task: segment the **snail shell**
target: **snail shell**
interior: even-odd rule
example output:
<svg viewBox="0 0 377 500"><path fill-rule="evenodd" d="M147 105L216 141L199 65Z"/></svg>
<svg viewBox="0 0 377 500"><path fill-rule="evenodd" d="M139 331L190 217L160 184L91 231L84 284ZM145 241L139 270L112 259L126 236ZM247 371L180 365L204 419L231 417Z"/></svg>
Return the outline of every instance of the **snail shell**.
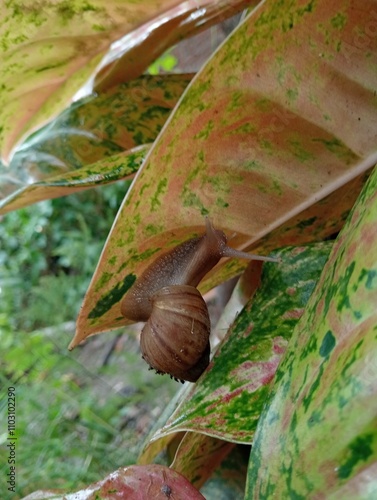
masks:
<svg viewBox="0 0 377 500"><path fill-rule="evenodd" d="M198 290L194 287L187 285L175 285L161 288L152 298L152 313L149 320L142 330L140 340L142 355L149 365L159 373L168 373L178 380L195 382L209 364L210 346L209 340L210 330L210 320L206 304Z"/></svg>

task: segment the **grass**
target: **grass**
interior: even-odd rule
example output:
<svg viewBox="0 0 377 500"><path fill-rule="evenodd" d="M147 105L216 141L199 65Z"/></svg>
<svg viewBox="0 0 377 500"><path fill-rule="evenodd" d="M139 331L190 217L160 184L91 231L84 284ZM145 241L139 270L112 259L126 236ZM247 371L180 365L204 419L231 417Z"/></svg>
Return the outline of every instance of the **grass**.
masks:
<svg viewBox="0 0 377 500"><path fill-rule="evenodd" d="M4 480L9 469L7 443L7 407L6 390L8 386L16 387L16 489L17 495L9 494L9 498L19 498L38 489L58 488L73 490L98 480L119 467L135 463L142 442L156 416L161 412L177 389L177 385L166 377L157 377L149 371L139 356L137 340L118 335L117 348L110 357L106 354L106 365L98 368L98 360L101 356L101 348L113 342L114 333L105 335L95 348L97 359L91 355L93 363L83 364L82 359L85 349L90 349L94 340L70 354L66 348L70 336L56 328L54 335L47 335L41 332L15 334L3 327L0 332L0 342L5 347L1 365L1 395L0 420L3 424L0 434L0 466L2 482L1 491L6 492ZM6 500L7 496L2 493L2 498Z"/></svg>

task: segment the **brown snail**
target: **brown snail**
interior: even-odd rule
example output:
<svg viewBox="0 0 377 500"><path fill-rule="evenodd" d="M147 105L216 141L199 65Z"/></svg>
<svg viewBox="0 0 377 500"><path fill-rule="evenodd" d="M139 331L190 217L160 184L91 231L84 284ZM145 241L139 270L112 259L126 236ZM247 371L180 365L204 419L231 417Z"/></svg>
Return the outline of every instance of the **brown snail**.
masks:
<svg viewBox="0 0 377 500"><path fill-rule="evenodd" d="M223 257L235 257L253 260L274 261L278 259L250 254L236 250L227 246L227 238L221 230L216 230L207 217L206 222L206 233L199 237L189 239L158 258L145 270L126 295L121 304L121 313L129 319L137 321L146 321L140 338L142 355L149 365L159 373L167 373L177 380L195 382L209 364L210 348L209 338L210 332L210 321L206 304L196 287L202 279L219 261Z"/></svg>

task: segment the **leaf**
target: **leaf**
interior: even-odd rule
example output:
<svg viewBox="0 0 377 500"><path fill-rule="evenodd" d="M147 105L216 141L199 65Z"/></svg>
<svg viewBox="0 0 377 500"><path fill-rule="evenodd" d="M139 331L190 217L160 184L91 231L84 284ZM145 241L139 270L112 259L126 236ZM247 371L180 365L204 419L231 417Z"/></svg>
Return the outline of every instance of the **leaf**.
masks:
<svg viewBox="0 0 377 500"><path fill-rule="evenodd" d="M138 29L118 40L106 58L107 63L95 77L94 86L94 91L103 91L118 83L127 81L139 75L154 61L170 47L184 39L204 30L233 16L244 9L249 9L258 4L261 0L234 0L228 2L213 0L201 0L197 1L182 2L172 9Z"/></svg>
<svg viewBox="0 0 377 500"><path fill-rule="evenodd" d="M247 267L237 282L229 299L225 306L215 327L211 332L210 339L212 350L224 337L237 316L242 310L249 300L250 301L260 286L261 282L261 277L263 262L261 261L251 260Z"/></svg>
<svg viewBox="0 0 377 500"><path fill-rule="evenodd" d="M8 169L3 167L3 182L0 174L0 190L8 197L0 203L7 211L36 201L72 193L72 179L85 178L85 186L82 181L75 183L74 189L94 186L107 181L106 177L116 180L125 176L119 170L125 170L119 164L126 155L131 163L126 175L136 172L140 162L133 164L134 148L154 141L191 78L193 75L165 75L163 76L143 76L129 83L116 86L106 92L76 102L46 127L33 135L14 156ZM48 189L50 185L55 186L58 182L61 187L66 184L67 190ZM22 196L22 202L13 203L15 195L17 200ZM12 193L16 186L20 187L16 194ZM94 181L87 182L90 175ZM78 174L77 169L82 169ZM74 175L69 174L74 170Z"/></svg>
<svg viewBox="0 0 377 500"><path fill-rule="evenodd" d="M136 172L143 161L149 149L148 145L109 157L91 165L65 174L58 175L22 188L7 196L4 200L0 201L0 215L13 210L44 200L72 194L79 191L92 188L98 185L102 185L126 179L132 176Z"/></svg>
<svg viewBox="0 0 377 500"><path fill-rule="evenodd" d="M44 0L42 9L36 2L15 0L10 2L0 2L0 16L6 29L0 36L2 57L2 71L0 79L0 149L4 161L8 163L13 148L21 139L62 111L76 93L87 94L91 91L91 81L100 69L96 91L107 90L110 86L126 81L138 76L171 44L188 34L193 34L204 27L206 23L214 23L242 9L248 2L243 1L227 2L190 1L178 3L173 0L133 2L135 1L96 0L92 2L68 2L64 0ZM120 80L115 78L113 68L119 68L113 60L123 55L121 62L123 72ZM111 44L120 37L124 37L114 45L110 53L104 57Z"/></svg>
<svg viewBox="0 0 377 500"><path fill-rule="evenodd" d="M377 84L377 67L371 55L377 51L377 37L368 36L367 43L362 48L356 42L367 25L376 2L367 0L360 9L347 0L307 2L296 1L276 2L268 0L261 4L227 40L189 86L154 146L119 212L87 294L78 320L76 335L71 343L73 347L90 335L125 324L120 312L120 301L137 277L162 253L184 240L203 232L203 215L209 215L215 226L232 236L232 246L260 253L285 245L289 239L297 244L321 240L339 231L358 194L366 173L377 160L377 109L375 99ZM240 272L246 264L232 260L222 262L206 276L200 287L203 292Z"/></svg>
<svg viewBox="0 0 377 500"><path fill-rule="evenodd" d="M161 447L166 445L165 437L173 433L189 430L228 441L251 444L255 430L266 395L280 360L285 350L292 332L302 313L319 277L331 248L331 242L323 242L303 247L287 248L275 253L282 259L281 264L265 263L262 278L262 284L252 299L239 315L217 351L209 366L197 383L185 392L185 396L163 426L154 433L143 452L151 459L150 446L155 455L161 450L155 442L162 439Z"/></svg>
<svg viewBox="0 0 377 500"><path fill-rule="evenodd" d="M178 498L181 500L203 500L204 498L184 477L171 469L160 465L136 466L135 465L120 469L110 474L103 480L90 485L84 489L71 494L64 494L64 499L69 500L74 500L79 497L82 500L94 500L98 498L105 498L108 500L123 498L128 498L134 500L143 500L147 498L159 500L165 500L168 498ZM47 492L45 497L42 492L37 492L28 496L24 500L51 498L62 498L62 496L51 496L52 492Z"/></svg>
<svg viewBox="0 0 377 500"><path fill-rule="evenodd" d="M207 500L243 500L244 496L247 467L247 463L250 447L242 445L237 445L223 461L218 469L217 468L213 475L200 490Z"/></svg>
<svg viewBox="0 0 377 500"><path fill-rule="evenodd" d="M176 453L174 460L170 466L174 470L178 472L188 479L197 489L200 489L206 481L210 478L212 474L220 465L222 461L231 451L235 445L221 440L204 435L187 432L181 442Z"/></svg>
<svg viewBox="0 0 377 500"><path fill-rule="evenodd" d="M287 498L320 498L365 499L374 497L377 490L376 474L377 454L377 363L377 169L375 169L337 240L326 264L315 292L311 297L304 313L296 328L284 358L276 375L276 383L260 417L250 461L246 498L263 498L276 496Z"/></svg>

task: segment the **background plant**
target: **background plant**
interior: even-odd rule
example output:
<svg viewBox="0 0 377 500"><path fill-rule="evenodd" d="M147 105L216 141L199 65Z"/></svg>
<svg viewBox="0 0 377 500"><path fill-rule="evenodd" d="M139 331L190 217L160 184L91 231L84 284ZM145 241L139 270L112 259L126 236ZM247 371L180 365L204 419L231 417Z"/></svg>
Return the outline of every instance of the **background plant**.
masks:
<svg viewBox="0 0 377 500"><path fill-rule="evenodd" d="M122 183L95 190L64 199L48 200L38 205L13 212L3 218L0 227L0 272L1 294L0 312L9 316L12 328L27 331L73 320L78 311L79 305L88 286L92 271L95 266L117 209L128 186Z"/></svg>
<svg viewBox="0 0 377 500"><path fill-rule="evenodd" d="M7 214L0 225L1 241L1 268L0 337L2 348L2 359L0 363L0 378L2 390L13 383L17 390L17 429L20 443L17 449L17 494L22 496L47 485L68 489L94 481L104 473L136 461L141 444L140 437L148 430L154 415L158 414L176 389L169 379L164 382L147 373L143 377L139 367L142 363L134 333L109 337L86 354L84 350L68 356L67 347L74 330L74 321L115 214L123 196L124 185L115 184L101 189L74 195L69 198L51 200ZM5 428L3 428L0 445L3 449L0 461L2 477L8 472ZM1 398L2 421L6 421L6 400ZM2 485L2 498L14 498L13 494L8 494ZM124 378L125 366L129 372Z"/></svg>

